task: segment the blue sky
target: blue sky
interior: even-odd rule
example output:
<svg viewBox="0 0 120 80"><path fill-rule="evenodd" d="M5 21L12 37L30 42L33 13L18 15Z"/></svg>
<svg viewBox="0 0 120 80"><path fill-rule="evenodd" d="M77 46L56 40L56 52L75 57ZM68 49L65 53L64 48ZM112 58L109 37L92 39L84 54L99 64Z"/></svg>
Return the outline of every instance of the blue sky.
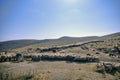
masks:
<svg viewBox="0 0 120 80"><path fill-rule="evenodd" d="M120 0L0 0L0 41L12 40L17 39L41 39L58 38L62 36L74 36L78 37L83 36L94 36L98 35L99 36L111 33L120 32Z"/></svg>

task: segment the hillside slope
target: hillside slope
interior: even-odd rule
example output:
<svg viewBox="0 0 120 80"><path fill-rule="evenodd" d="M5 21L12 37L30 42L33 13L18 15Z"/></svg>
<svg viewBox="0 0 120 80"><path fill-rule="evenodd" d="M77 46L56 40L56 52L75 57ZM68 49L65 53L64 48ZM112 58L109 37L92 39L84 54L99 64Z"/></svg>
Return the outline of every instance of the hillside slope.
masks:
<svg viewBox="0 0 120 80"><path fill-rule="evenodd" d="M48 43L51 47L52 43L54 45L61 44L65 45L62 43L69 44L80 41L92 40L97 38L99 37L94 36L96 37L92 36L90 37L80 37L76 38L72 37L66 38L65 39L62 37L58 39L52 39L38 40L28 40L30 39L26 40L14 40L10 41L0 42L0 50L9 50L13 49L20 48L32 45L42 45L47 44L48 46Z"/></svg>
<svg viewBox="0 0 120 80"><path fill-rule="evenodd" d="M10 41L0 42L0 51L5 50L19 49L17 48L21 49L19 48L23 49L34 48L41 47L45 47L58 46L70 44L74 44L74 43L86 41L96 40L100 40L103 39L101 40L111 39L120 38L120 32L116 33L115 33L99 37L98 36L94 36L80 37L70 37L66 36L56 39L52 39L38 40L33 40L35 39L31 40L27 39L29 40L14 40Z"/></svg>

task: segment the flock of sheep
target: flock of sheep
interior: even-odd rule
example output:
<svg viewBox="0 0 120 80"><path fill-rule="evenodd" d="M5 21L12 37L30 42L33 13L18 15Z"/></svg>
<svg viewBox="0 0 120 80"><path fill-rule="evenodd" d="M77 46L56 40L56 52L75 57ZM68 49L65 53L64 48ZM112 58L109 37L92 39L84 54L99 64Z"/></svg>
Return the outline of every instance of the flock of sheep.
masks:
<svg viewBox="0 0 120 80"><path fill-rule="evenodd" d="M13 62L15 61L20 62L26 60L35 61L33 62L40 61L46 61L44 60L51 61L63 61L78 62L86 62L84 63L91 62L100 62L100 60L97 56L93 55L87 54L83 56L79 55L81 54L69 53L60 53L57 51L62 50L69 48L75 47L79 47L86 44L93 43L102 42L104 41L94 41L90 42L87 42L78 44L61 46L56 47L46 48L40 49L42 48L36 48L35 52L37 53L29 53L29 50L28 53L21 53L23 52L15 53L4 53L0 54L0 62L10 62L14 61ZM110 62L102 62L104 63L99 63L96 65L98 70L99 72L99 70L111 72L114 70L116 70L120 72L120 64L114 64ZM112 53L117 52L115 51L116 49L118 53L120 53L120 51L118 47L116 48L116 46L114 52L112 49ZM110 54L110 56L115 56L111 54Z"/></svg>
<svg viewBox="0 0 120 80"><path fill-rule="evenodd" d="M112 73L116 71L120 72L120 63L107 62L101 62L96 65L97 69L97 71L99 71L105 73L105 72Z"/></svg>
<svg viewBox="0 0 120 80"><path fill-rule="evenodd" d="M33 54L27 54L17 53L16 55L8 56L4 55L0 56L0 62L15 61L19 61L28 60L28 59L32 61L39 61L43 60L54 61L59 61L57 60L62 61L67 61L82 62L98 62L99 60L99 58L95 56L91 56L87 55L85 56L81 56L74 54L69 54L61 53L63 54L57 53L45 53L37 54L39 53Z"/></svg>
<svg viewBox="0 0 120 80"><path fill-rule="evenodd" d="M33 55L32 57L32 61L36 61L45 60L50 60L48 61L53 60L53 61L56 60L62 61L61 60L67 61L80 62L98 62L99 60L100 59L96 56L81 56L74 54L67 54L63 53L65 54L61 53L63 54L57 53L53 53L51 54L45 54Z"/></svg>
<svg viewBox="0 0 120 80"><path fill-rule="evenodd" d="M77 54L63 53L58 53L59 50L63 50L69 48L76 47L80 47L86 44L93 43L102 42L104 41L91 41L89 42L85 42L77 44L66 45L64 46L60 46L48 48L42 48L44 49L40 48L36 48L35 52L37 52L33 54L28 52L29 53L22 53L22 52L14 54L8 53L0 54L0 62L15 61L21 61L29 59L32 61L33 61L50 60L48 61L53 60L62 60L67 61L82 62L99 62L99 58L98 57L94 55L89 55L91 54L83 56ZM52 53L47 53L51 51L52 51Z"/></svg>
<svg viewBox="0 0 120 80"><path fill-rule="evenodd" d="M72 55L68 53L67 54L65 53L61 53L63 54L56 53L57 51L66 49L68 48L77 47L81 46L85 44L91 43L102 42L100 41L92 41L90 42L86 42L78 44L74 44L62 46L53 47L49 48L45 48L41 49L42 48L36 48L35 52L39 53L37 54L25 54L21 53L11 54L12 53L4 54L0 55L0 62L13 61L21 61L28 58L32 60L33 61L48 60L61 60L70 61L85 62L98 62L99 60L99 58L95 56L91 55L93 56L90 55L82 56L75 54L73 55L72 53ZM48 52L51 51L54 53L50 54L46 52Z"/></svg>

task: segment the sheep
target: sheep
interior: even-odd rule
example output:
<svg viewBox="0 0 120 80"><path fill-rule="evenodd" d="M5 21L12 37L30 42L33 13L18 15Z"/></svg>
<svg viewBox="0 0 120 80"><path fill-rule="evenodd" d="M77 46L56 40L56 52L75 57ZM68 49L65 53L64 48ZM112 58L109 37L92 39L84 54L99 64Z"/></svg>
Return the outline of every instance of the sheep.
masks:
<svg viewBox="0 0 120 80"><path fill-rule="evenodd" d="M119 72L120 72L120 63L118 63L114 65L113 68Z"/></svg>

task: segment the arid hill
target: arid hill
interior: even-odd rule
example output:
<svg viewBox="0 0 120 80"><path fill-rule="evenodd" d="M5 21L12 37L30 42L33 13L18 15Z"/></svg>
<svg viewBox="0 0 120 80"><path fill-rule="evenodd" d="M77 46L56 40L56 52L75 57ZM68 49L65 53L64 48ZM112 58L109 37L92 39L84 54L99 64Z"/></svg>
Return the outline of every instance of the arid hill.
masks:
<svg viewBox="0 0 120 80"><path fill-rule="evenodd" d="M119 39L120 37L120 32L112 34L111 34L99 37L98 36L94 36L82 37L71 37L65 36L58 39L52 39L38 40L30 39L32 40L27 39L29 40L25 39L27 40L14 40L2 42L0 42L0 51L7 51L15 49L22 48L22 49L25 48L31 48L44 47L59 46L63 45L72 44L80 42L89 41L96 40L100 40L115 39Z"/></svg>
<svg viewBox="0 0 120 80"><path fill-rule="evenodd" d="M116 33L107 35L100 37L95 36L87 37L69 37L65 36L58 39L35 40L18 40L2 42L0 43L0 47L1 51L3 50L8 51L6 55L4 52L1 52L0 61L0 80L119 80L120 78L120 32ZM18 54L23 54L24 57L14 56L17 54L16 52L20 53Z"/></svg>

